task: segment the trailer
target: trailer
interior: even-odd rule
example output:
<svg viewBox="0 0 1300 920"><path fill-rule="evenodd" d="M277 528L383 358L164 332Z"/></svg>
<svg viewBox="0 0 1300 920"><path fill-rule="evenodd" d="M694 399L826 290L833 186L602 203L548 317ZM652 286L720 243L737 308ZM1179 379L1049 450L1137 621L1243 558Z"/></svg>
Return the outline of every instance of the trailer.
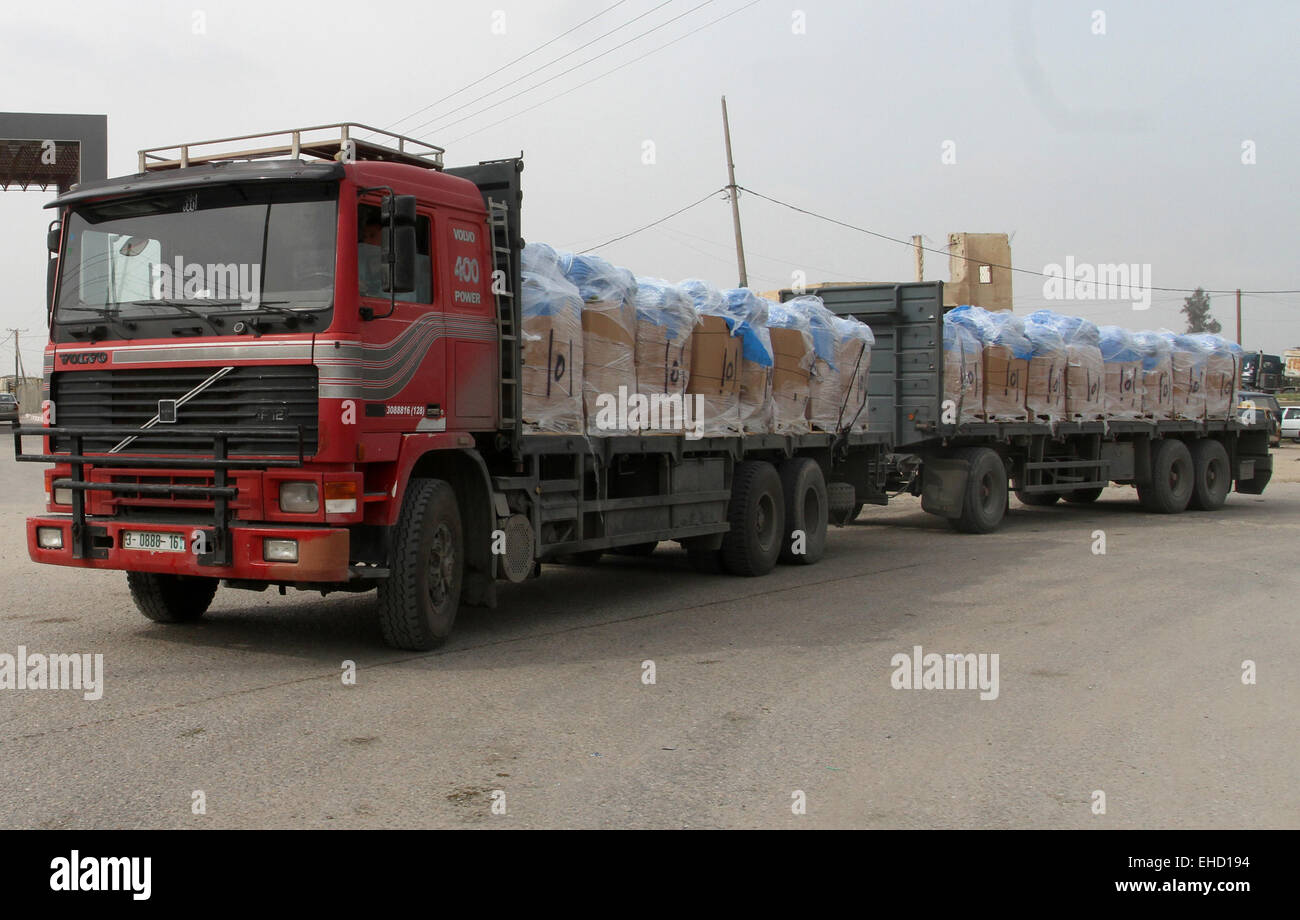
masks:
<svg viewBox="0 0 1300 920"><path fill-rule="evenodd" d="M607 552L645 554L665 540L680 543L697 569L752 577L822 558L829 524L849 524L865 503L885 504L894 493L919 494L924 508L973 533L995 530L1006 511L1008 483L1027 501L1087 500L1109 481L1134 482L1147 508L1167 512L1221 505L1229 484L1257 495L1271 470L1264 432L1238 422L951 426L942 424L942 284L833 286L820 292L829 308L868 322L877 337L869 377L868 430L694 438L681 433L600 437L528 432L522 421L522 158L445 168L441 148L351 122L143 150L138 174L75 186L51 203L60 216L48 236L50 336L45 353L43 425L14 427L16 460L45 463L46 511L27 519L29 556L38 563L124 571L140 613L157 622L191 622L206 613L218 588L375 592L383 638L398 649L433 649L450 635L459 605L495 606L497 584L538 577L545 562L591 565ZM41 449L28 453L23 437L40 437Z"/></svg>
<svg viewBox="0 0 1300 920"><path fill-rule="evenodd" d="M959 531L987 533L1000 526L1012 491L1023 504L1090 503L1110 484L1135 486L1139 505L1148 511L1170 514L1190 509L1212 511L1222 507L1231 488L1246 494L1262 494L1273 472L1266 419L1249 422L1234 415L1219 420L1144 419L1099 421L945 423L943 383L943 294L941 281L889 285L838 285L814 290L834 313L854 316L871 326L876 339L869 379L869 428L889 432L890 459L885 489L921 496L924 511L948 519ZM785 290L783 300L795 295Z"/></svg>

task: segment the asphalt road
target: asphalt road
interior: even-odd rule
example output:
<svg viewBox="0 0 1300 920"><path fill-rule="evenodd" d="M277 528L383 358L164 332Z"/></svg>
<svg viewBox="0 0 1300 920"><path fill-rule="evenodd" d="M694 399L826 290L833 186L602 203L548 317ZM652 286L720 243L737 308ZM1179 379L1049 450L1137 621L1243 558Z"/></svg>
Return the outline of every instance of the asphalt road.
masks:
<svg viewBox="0 0 1300 920"><path fill-rule="evenodd" d="M1002 531L988 536L957 535L907 497L833 532L824 562L753 580L695 574L672 543L646 560L611 557L593 570L548 566L540 581L505 589L499 610L465 610L450 644L431 654L398 653L383 647L368 596L220 592L206 621L189 627L153 625L134 611L121 573L38 567L26 558L22 518L40 507L40 466L12 463L10 442L0 439L0 652L101 653L106 671L102 699L87 702L77 690L0 690L0 826L37 827L1295 827L1300 825L1300 638L1295 619L1300 588L1300 447L1280 450L1278 478L1262 498L1234 494L1221 512L1162 517L1140 513L1131 490L1112 489L1093 507L1013 508ZM895 690L893 658L929 652L998 654L998 696L984 701L977 690ZM355 686L341 680L345 660L357 663ZM1242 683L1245 661L1255 662L1257 683ZM1105 532L1106 554L1093 554L1098 529ZM206 813L193 814L198 790Z"/></svg>

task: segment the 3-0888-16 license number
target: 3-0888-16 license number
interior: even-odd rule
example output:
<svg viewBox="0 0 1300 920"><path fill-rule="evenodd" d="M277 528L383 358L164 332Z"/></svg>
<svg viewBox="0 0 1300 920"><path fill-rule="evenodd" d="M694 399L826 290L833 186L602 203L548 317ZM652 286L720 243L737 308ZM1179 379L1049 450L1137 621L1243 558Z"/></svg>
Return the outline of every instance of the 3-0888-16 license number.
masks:
<svg viewBox="0 0 1300 920"><path fill-rule="evenodd" d="M186 552L186 543L184 535L175 533L143 531L124 531L122 543L123 548L167 552Z"/></svg>

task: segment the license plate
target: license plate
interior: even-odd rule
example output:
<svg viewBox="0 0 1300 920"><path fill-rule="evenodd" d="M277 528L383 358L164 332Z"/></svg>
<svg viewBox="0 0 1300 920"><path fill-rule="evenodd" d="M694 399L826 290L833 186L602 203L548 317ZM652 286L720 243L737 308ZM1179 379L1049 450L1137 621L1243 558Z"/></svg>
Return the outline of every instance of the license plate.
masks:
<svg viewBox="0 0 1300 920"><path fill-rule="evenodd" d="M124 531L122 544L125 549L132 549L165 552L185 552L187 548L184 535L175 533L143 531Z"/></svg>

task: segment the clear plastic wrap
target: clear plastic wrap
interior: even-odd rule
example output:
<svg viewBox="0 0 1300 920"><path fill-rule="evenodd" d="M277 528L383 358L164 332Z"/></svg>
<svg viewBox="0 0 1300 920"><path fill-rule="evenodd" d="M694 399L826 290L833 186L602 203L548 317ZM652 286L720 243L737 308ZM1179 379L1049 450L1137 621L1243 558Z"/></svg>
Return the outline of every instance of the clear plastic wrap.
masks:
<svg viewBox="0 0 1300 920"><path fill-rule="evenodd" d="M1135 419L1142 416L1142 355L1133 333L1119 326L1109 325L1099 327L1099 343L1104 365L1104 411L1109 419Z"/></svg>
<svg viewBox="0 0 1300 920"><path fill-rule="evenodd" d="M1064 340L1055 326L1035 322L1032 316L1025 321L1025 335L1031 346L1026 393L1026 407L1032 420L1055 423L1065 416L1065 392L1066 348Z"/></svg>
<svg viewBox="0 0 1300 920"><path fill-rule="evenodd" d="M990 312L975 306L958 306L947 314L951 322L967 327L975 334L982 347L985 419L992 421L1024 421L1028 419L1026 390L1032 346L1025 334L1024 320L1009 311Z"/></svg>
<svg viewBox="0 0 1300 920"><path fill-rule="evenodd" d="M1218 335L1206 333L1187 336L1201 343L1206 355L1205 392L1207 418L1217 420L1229 417L1236 405L1236 393L1239 389L1242 349Z"/></svg>
<svg viewBox="0 0 1300 920"><path fill-rule="evenodd" d="M731 289L723 292L724 310L737 324L734 329L741 339L742 353L739 371L739 414L743 431L747 434L763 434L772 432L774 424L774 408L772 390L774 360L770 333L767 325L770 303L749 289Z"/></svg>
<svg viewBox="0 0 1300 920"><path fill-rule="evenodd" d="M1104 364L1100 349L1100 335L1098 327L1089 321L1078 317L1065 316L1046 309L1030 314L1028 321L1054 328L1061 335L1066 347L1065 400L1065 416L1072 421L1104 419Z"/></svg>
<svg viewBox="0 0 1300 920"><path fill-rule="evenodd" d="M574 434L583 432L582 372L583 362L582 299L576 286L567 280L559 269L557 252L546 244L531 243L524 247L521 259L522 294L521 299L522 327L522 420L526 431Z"/></svg>
<svg viewBox="0 0 1300 920"><path fill-rule="evenodd" d="M1141 357L1141 370L1143 386L1141 408L1143 417L1154 419L1170 419L1173 413L1173 392L1172 388L1173 374L1170 340L1158 332L1144 331L1135 333L1133 337L1137 350Z"/></svg>
<svg viewBox="0 0 1300 920"><path fill-rule="evenodd" d="M770 303L768 307L768 329L771 337L773 356L772 391L773 409L773 432L783 434L804 434L811 430L808 414L812 370L816 357L812 324L808 313L789 304ZM827 342L828 351L833 356L833 342Z"/></svg>
<svg viewBox="0 0 1300 920"><path fill-rule="evenodd" d="M838 430L839 418L844 402L844 382L839 371L837 352L841 335L836 324L838 317L825 307L821 298L814 295L802 295L785 302L784 307L806 316L813 341L814 357L810 375L807 415L810 429L833 432Z"/></svg>
<svg viewBox="0 0 1300 920"><path fill-rule="evenodd" d="M1205 387L1208 355L1204 345L1194 336L1182 335L1162 330L1161 335L1170 343L1173 381L1172 394L1172 417L1176 419L1203 420L1206 416L1207 405Z"/></svg>
<svg viewBox="0 0 1300 920"><path fill-rule="evenodd" d="M705 281L690 278L676 285L690 300L700 320L692 331L690 370L686 393L702 398L701 432L707 436L725 436L738 434L741 430L739 407L739 371L741 360L740 322L726 312L721 290Z"/></svg>
<svg viewBox="0 0 1300 920"><path fill-rule="evenodd" d="M941 422L957 424L984 420L982 347L979 340L969 327L952 321L948 313L943 318L944 388L944 404L941 408Z"/></svg>
<svg viewBox="0 0 1300 920"><path fill-rule="evenodd" d="M599 256L560 253L557 266L567 279L576 286L583 300L582 314L583 344L583 377L582 390L587 433L604 436L626 433L629 413L599 411L602 405L625 404L637 388L635 357L636 336L635 279L630 271L616 267ZM611 419L618 419L617 424L610 428Z"/></svg>
<svg viewBox="0 0 1300 920"><path fill-rule="evenodd" d="M871 360L871 351L875 341L871 328L855 318L835 316L834 327L838 336L836 348L836 363L839 372L841 396L832 430L867 431L869 427L868 383Z"/></svg>
<svg viewBox="0 0 1300 920"><path fill-rule="evenodd" d="M636 282L636 365L637 391L649 399L652 410L656 398L670 410L687 397L690 375L692 334L700 319L693 301L680 287L660 279L637 277ZM676 432L677 428L669 423L663 410L657 416L652 412L648 433ZM682 415L683 424L696 421L694 396L689 406L682 402L683 412L689 407L690 419Z"/></svg>

